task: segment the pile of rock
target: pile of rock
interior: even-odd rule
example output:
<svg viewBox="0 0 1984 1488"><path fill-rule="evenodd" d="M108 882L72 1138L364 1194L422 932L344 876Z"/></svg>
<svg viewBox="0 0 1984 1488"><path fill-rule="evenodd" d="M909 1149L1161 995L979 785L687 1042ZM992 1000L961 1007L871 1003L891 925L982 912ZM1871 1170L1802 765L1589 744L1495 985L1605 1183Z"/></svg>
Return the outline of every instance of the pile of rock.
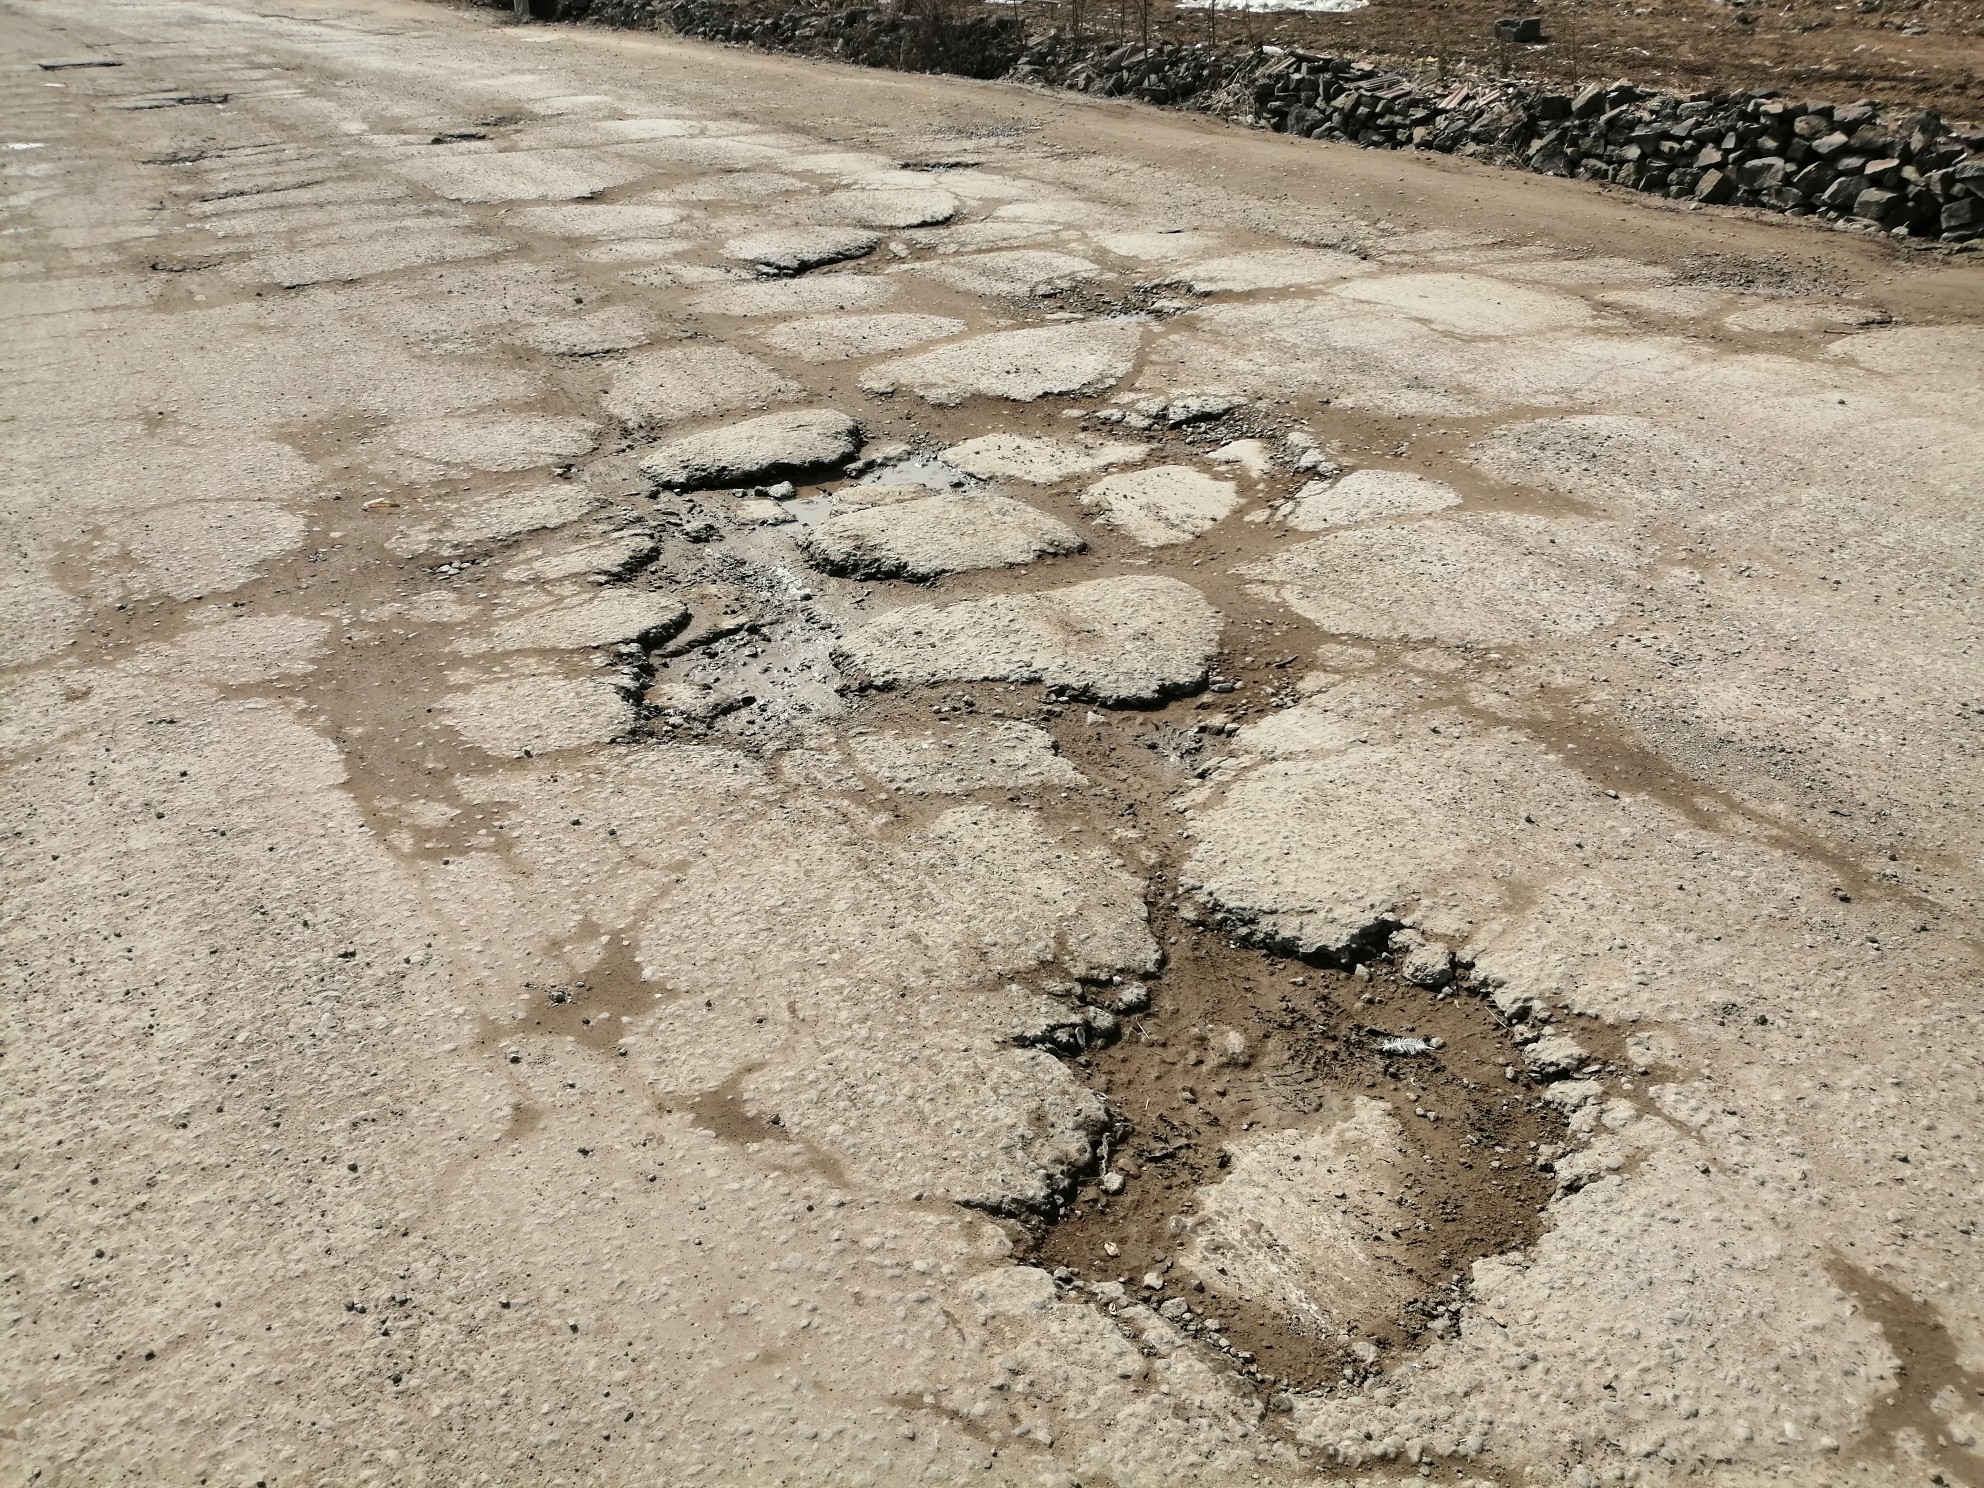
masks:
<svg viewBox="0 0 1984 1488"><path fill-rule="evenodd" d="M1236 87L1260 72L1267 51L1227 52L1201 44L1109 45L1058 36L1047 37L1025 50L1008 76L1010 80L1067 88L1109 97L1128 96L1153 104L1188 106L1205 111L1230 114L1249 103L1244 87Z"/></svg>
<svg viewBox="0 0 1984 1488"><path fill-rule="evenodd" d="M681 34L773 50L830 56L857 64L911 71L936 71L980 78L999 77L1011 69L1025 45L1022 20L1014 12L975 7L853 7L842 9L781 8L769 10L717 0L558 0L561 17L626 27L665 26Z"/></svg>
<svg viewBox="0 0 1984 1488"><path fill-rule="evenodd" d="M1666 196L1843 219L1909 235L1961 243L1984 233L1984 136L1953 131L1931 112L1884 120L1871 102L1841 106L1787 101L1770 92L1682 97L1646 92L1629 84L1591 85L1574 95L1505 80L1429 84L1347 59L1269 48L1220 54L1202 46L1102 47L1053 38L1025 51L1011 75L1014 79L1203 109L1292 134L1383 148L1413 147L1517 163L1540 173L1605 181Z"/></svg>
<svg viewBox="0 0 1984 1488"><path fill-rule="evenodd" d="M1409 146L1518 161L1540 173L1600 180L1673 197L1851 219L1914 236L1963 241L1984 234L1984 138L1952 132L1934 113L1920 112L1885 121L1870 102L1843 106L1785 101L1768 92L1731 96L1649 94L1626 83L1588 86L1574 96L1495 83L1466 83L1443 93L1348 61L1291 55L1278 59L1254 81L1254 98L1262 118L1279 131L1390 148Z"/></svg>

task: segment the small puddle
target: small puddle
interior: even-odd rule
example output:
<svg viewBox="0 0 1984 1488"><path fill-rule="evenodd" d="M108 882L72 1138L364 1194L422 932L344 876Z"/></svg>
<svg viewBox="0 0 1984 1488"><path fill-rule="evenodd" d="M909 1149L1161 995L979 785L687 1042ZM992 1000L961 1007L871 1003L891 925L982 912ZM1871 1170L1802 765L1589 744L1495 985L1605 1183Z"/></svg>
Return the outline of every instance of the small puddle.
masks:
<svg viewBox="0 0 1984 1488"><path fill-rule="evenodd" d="M963 490L984 484L940 459L932 456L911 455L888 463L866 472L854 483L854 487L881 485L914 485L926 487L934 493Z"/></svg>
<svg viewBox="0 0 1984 1488"><path fill-rule="evenodd" d="M905 486L923 487L931 494L959 493L984 487L983 483L930 456L910 456L867 471L859 479L825 488L801 488L802 494L779 503L789 522L775 525L796 525L802 528L814 528L832 517L863 507L859 494L866 487Z"/></svg>

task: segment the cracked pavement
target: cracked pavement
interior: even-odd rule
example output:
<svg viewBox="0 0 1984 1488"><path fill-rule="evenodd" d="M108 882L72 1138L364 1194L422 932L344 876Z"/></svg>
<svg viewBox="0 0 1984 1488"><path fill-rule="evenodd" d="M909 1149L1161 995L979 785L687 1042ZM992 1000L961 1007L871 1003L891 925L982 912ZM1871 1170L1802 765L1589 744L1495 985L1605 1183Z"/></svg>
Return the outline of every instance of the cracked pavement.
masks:
<svg viewBox="0 0 1984 1488"><path fill-rule="evenodd" d="M4 1482L499 1483L1984 1483L1978 1160L1984 681L1978 642L1984 273L1854 239L1474 166L1283 141L1209 121L989 84L877 73L399 0L51 0L3 5L7 516L0 664L6 954Z"/></svg>

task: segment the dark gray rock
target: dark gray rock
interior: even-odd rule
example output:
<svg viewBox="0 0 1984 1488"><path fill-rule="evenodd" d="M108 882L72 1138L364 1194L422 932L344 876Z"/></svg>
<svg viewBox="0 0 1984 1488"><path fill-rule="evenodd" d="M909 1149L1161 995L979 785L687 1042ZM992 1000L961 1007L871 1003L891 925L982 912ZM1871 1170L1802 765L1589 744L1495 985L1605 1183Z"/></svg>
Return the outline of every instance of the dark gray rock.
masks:
<svg viewBox="0 0 1984 1488"><path fill-rule="evenodd" d="M1953 241L1964 241L1984 233L1984 201L1974 197L1967 197L1950 203L1941 208L1938 221L1941 235Z"/></svg>
<svg viewBox="0 0 1984 1488"><path fill-rule="evenodd" d="M1903 200L1897 193L1876 187L1870 187L1860 192L1854 201L1852 211L1855 217L1882 225L1887 225L1897 216Z"/></svg>
<svg viewBox="0 0 1984 1488"><path fill-rule="evenodd" d="M1863 178L1856 174L1839 176L1820 195L1818 199L1820 205L1828 209L1839 212L1850 211L1857 196L1868 187Z"/></svg>

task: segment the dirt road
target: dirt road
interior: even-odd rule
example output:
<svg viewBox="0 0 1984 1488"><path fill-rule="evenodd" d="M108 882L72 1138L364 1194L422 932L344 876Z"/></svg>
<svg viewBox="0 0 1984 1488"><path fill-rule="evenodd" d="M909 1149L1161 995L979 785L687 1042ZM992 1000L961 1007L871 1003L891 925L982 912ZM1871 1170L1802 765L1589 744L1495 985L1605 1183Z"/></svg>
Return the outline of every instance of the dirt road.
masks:
<svg viewBox="0 0 1984 1488"><path fill-rule="evenodd" d="M5 42L7 566L3 585L6 1309L0 1479L8 1483L1835 1483L1984 1483L1977 1106L1984 699L1978 572L1984 274L1960 260L1483 168L1288 141L1151 111L398 4L9 1Z"/></svg>

